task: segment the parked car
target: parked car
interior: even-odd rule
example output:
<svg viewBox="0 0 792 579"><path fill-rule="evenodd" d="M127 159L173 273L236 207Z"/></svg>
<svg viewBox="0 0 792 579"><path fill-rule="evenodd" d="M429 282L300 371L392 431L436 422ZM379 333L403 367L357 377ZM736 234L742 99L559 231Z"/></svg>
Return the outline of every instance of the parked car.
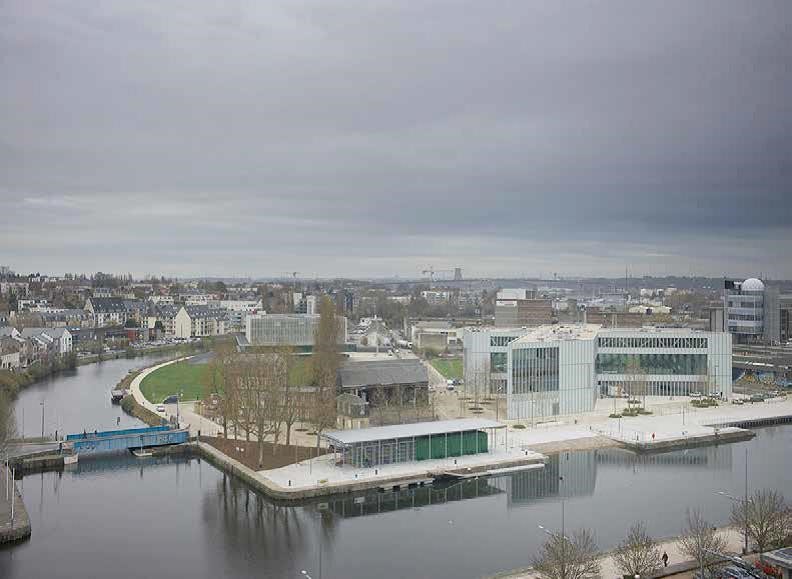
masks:
<svg viewBox="0 0 792 579"><path fill-rule="evenodd" d="M164 404L158 404L156 408L157 412L164 413L166 409Z"/></svg>
<svg viewBox="0 0 792 579"><path fill-rule="evenodd" d="M736 398L732 400L732 404L737 405L744 405L744 400L740 398Z"/></svg>
<svg viewBox="0 0 792 579"><path fill-rule="evenodd" d="M762 394L752 394L749 400L751 403L760 402L764 402L766 397Z"/></svg>

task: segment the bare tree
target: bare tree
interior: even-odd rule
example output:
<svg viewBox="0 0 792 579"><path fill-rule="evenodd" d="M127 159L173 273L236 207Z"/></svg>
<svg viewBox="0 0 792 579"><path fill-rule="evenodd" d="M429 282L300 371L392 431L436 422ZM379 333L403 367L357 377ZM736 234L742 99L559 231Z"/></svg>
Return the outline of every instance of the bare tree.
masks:
<svg viewBox="0 0 792 579"><path fill-rule="evenodd" d="M656 542L648 533L643 522L639 522L632 525L626 537L616 548L614 554L614 559L618 568L625 575L634 576L638 575L645 576L659 569L661 564L661 554Z"/></svg>
<svg viewBox="0 0 792 579"><path fill-rule="evenodd" d="M317 435L317 448L319 447L320 433L336 424L336 394L337 372L341 362L340 346L341 338L339 321L335 313L336 308L329 296L323 296L319 307L320 319L315 335L314 343L313 364L314 376L316 387L312 412L312 419Z"/></svg>
<svg viewBox="0 0 792 579"><path fill-rule="evenodd" d="M746 501L739 501L734 504L731 514L731 523L738 528L743 536L747 533L749 538L755 542L760 554L769 549L782 544L788 531L788 509L783 495L773 490L758 490Z"/></svg>
<svg viewBox="0 0 792 579"><path fill-rule="evenodd" d="M293 426L299 418L302 410L301 406L302 402L301 389L304 385L303 380L304 376L294 376L295 359L292 349L288 347L283 347L279 351L286 374L286 379L282 385L281 403L282 407L282 419L285 429L285 445L291 444L291 433Z"/></svg>
<svg viewBox="0 0 792 579"><path fill-rule="evenodd" d="M13 439L16 433L16 426L12 398L5 388L0 387L0 453L6 450L9 441Z"/></svg>
<svg viewBox="0 0 792 579"><path fill-rule="evenodd" d="M724 552L726 548L726 541L709 522L704 519L698 509L687 511L687 523L678 541L683 552L691 558L697 561L698 565L701 570L719 560L718 553Z"/></svg>
<svg viewBox="0 0 792 579"><path fill-rule="evenodd" d="M647 373L641 366L639 361L631 357L628 362L625 369L626 379L626 383L628 391L628 409L631 405L633 400L637 400L637 397L642 397L642 403L644 410L646 406L646 396L648 388Z"/></svg>
<svg viewBox="0 0 792 579"><path fill-rule="evenodd" d="M579 529L570 538L557 533L552 534L550 538L542 547L538 555L533 561L533 567L538 574L547 579L585 579L598 577L600 573L598 549L592 533L589 529Z"/></svg>

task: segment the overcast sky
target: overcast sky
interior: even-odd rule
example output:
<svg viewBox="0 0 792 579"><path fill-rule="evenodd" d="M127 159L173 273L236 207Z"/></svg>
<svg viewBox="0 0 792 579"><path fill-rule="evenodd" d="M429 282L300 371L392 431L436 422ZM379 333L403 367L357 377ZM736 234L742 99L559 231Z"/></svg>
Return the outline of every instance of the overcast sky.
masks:
<svg viewBox="0 0 792 579"><path fill-rule="evenodd" d="M101 271L175 275L275 275L296 269L306 276L415 276L430 264L439 269L463 266L466 275L623 275L626 266L634 274L767 275L792 279L792 4L789 0L614 2L298 0L104 2L3 0L0 11L0 262L22 271Z"/></svg>

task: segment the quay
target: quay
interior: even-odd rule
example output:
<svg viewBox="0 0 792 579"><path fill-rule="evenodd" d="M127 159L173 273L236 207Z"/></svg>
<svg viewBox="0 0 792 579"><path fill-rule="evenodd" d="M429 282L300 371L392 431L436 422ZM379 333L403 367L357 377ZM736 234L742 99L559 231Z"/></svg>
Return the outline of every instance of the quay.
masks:
<svg viewBox="0 0 792 579"><path fill-rule="evenodd" d="M2 493L0 497L0 545L26 540L31 536L31 527L29 517L22 500L16 488L16 484L6 466L0 463L0 475L1 479L0 486Z"/></svg>

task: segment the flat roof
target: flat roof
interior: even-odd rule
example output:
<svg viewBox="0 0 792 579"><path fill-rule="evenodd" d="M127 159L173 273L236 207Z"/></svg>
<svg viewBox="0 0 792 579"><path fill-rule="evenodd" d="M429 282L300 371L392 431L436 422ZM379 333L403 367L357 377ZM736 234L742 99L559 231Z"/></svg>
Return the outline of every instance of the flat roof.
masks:
<svg viewBox="0 0 792 579"><path fill-rule="evenodd" d="M492 420L480 418L462 419L416 423L327 432L320 435L332 442L347 445L355 443L404 438L477 430L491 428L505 428L505 424Z"/></svg>
<svg viewBox="0 0 792 579"><path fill-rule="evenodd" d="M557 324L547 325L547 324L526 329L524 334L519 337L515 343L520 344L539 342L558 342L564 340L593 340L601 329L601 325L597 324Z"/></svg>

